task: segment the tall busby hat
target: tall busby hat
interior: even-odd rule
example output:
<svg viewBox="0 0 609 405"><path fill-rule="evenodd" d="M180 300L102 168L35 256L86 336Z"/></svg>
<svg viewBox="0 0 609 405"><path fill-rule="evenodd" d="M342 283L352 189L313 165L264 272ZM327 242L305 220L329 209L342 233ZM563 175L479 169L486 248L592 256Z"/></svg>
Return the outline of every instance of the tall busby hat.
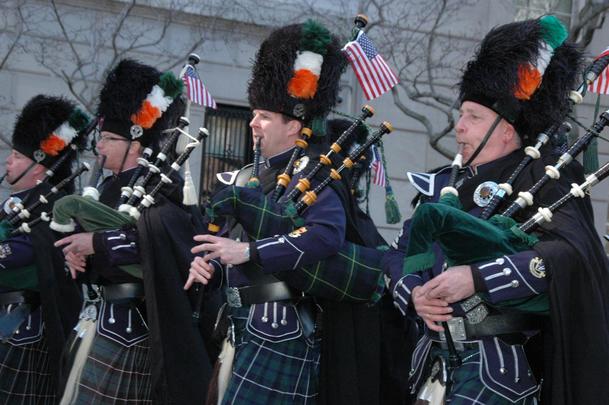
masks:
<svg viewBox="0 0 609 405"><path fill-rule="evenodd" d="M182 113L184 105L180 98L184 84L171 72L162 73L153 67L128 59L124 59L109 73L100 94L100 99L98 107L98 114L101 123L100 130L115 133L129 140L137 140L145 146L156 144L163 130L173 127Z"/></svg>
<svg viewBox="0 0 609 405"><path fill-rule="evenodd" d="M248 90L249 101L251 108L278 112L305 122L325 117L338 100L339 80L346 65L346 60L342 53L338 39L319 23L309 19L305 23L286 26L273 31L262 44L257 54Z"/></svg>
<svg viewBox="0 0 609 405"><path fill-rule="evenodd" d="M474 59L467 64L460 85L460 101L473 101L492 109L514 126L516 130L526 143L553 124L562 122L569 108L568 94L573 88L582 57L580 51L565 41L569 33L561 22L554 16L547 15L540 18L507 24L492 29L484 38Z"/></svg>
<svg viewBox="0 0 609 405"><path fill-rule="evenodd" d="M14 149L38 163L48 168L54 163L65 153L69 152L70 147L83 148L86 135L83 130L87 127L90 121L90 117L75 106L75 104L63 98L41 95L37 95L28 101L17 118L12 135L12 144ZM61 166L71 167L68 163Z"/></svg>

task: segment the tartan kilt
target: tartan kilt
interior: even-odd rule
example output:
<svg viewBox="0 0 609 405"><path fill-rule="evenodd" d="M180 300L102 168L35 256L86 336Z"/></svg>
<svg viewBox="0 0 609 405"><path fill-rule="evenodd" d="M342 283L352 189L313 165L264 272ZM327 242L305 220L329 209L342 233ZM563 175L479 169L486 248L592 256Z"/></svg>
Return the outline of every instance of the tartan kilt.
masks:
<svg viewBox="0 0 609 405"><path fill-rule="evenodd" d="M235 328L236 349L233 367L232 375L221 405L236 404L315 404L318 394L319 361L320 357L320 339L310 340L302 336L291 340L277 343L270 342L255 336L246 330L247 315L250 307L245 307L233 312L232 318Z"/></svg>
<svg viewBox="0 0 609 405"><path fill-rule="evenodd" d="M446 395L446 404L455 405L537 405L537 391L515 403L492 391L483 384L480 378L480 353L478 349L464 351L460 353L463 362L462 365L450 373L449 377L452 382L449 390ZM440 354L448 362L448 350L432 349L429 358L431 360Z"/></svg>
<svg viewBox="0 0 609 405"><path fill-rule="evenodd" d="M50 368L46 339L43 331L43 338L33 343L16 346L9 343L0 343L0 404L55 404L56 395Z"/></svg>
<svg viewBox="0 0 609 405"><path fill-rule="evenodd" d="M91 348L86 360L78 386L78 393L73 403L78 404L120 404L124 405L152 403L151 396L151 381L150 350L148 338L132 346L128 347L98 334L94 338Z"/></svg>

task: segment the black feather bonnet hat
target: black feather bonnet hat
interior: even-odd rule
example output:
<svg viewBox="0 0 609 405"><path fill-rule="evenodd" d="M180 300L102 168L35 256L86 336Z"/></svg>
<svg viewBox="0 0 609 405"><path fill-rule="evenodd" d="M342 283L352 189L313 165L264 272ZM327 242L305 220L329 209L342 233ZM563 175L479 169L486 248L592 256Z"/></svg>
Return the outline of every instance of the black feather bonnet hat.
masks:
<svg viewBox="0 0 609 405"><path fill-rule="evenodd" d="M281 113L309 124L312 120L324 118L333 106L337 103L340 77L346 65L346 60L342 53L338 39L319 23L311 19L302 24L289 25L273 31L262 44L257 54L248 88L249 103L252 109L262 109Z"/></svg>
<svg viewBox="0 0 609 405"><path fill-rule="evenodd" d="M494 28L484 38L474 59L467 64L460 85L460 94L461 102L472 101L490 108L512 124L526 144L553 124L562 122L570 107L567 94L573 89L582 58L581 52L572 45L565 41L569 33L561 22L554 16L547 15L540 18L507 24Z"/></svg>
<svg viewBox="0 0 609 405"><path fill-rule="evenodd" d="M72 102L62 98L43 95L37 95L28 101L22 110L15 123L12 138L12 145L15 150L47 168L53 165L63 154L68 153L73 149L81 149L85 140L84 130L90 122L90 117L75 106ZM63 166L70 167L72 159L67 159Z"/></svg>
<svg viewBox="0 0 609 405"><path fill-rule="evenodd" d="M112 132L129 140L137 140L145 146L156 144L163 130L173 127L184 110L184 105L180 97L184 84L171 72L162 73L153 67L128 59L124 59L109 73L100 94L100 99L98 107L98 115L100 119L100 130Z"/></svg>

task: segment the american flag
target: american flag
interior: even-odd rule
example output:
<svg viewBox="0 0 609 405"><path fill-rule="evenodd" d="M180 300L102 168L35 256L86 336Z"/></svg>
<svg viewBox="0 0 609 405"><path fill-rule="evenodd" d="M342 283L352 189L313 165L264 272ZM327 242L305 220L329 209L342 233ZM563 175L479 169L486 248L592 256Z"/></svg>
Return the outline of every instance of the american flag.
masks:
<svg viewBox="0 0 609 405"><path fill-rule="evenodd" d="M376 145L371 146L372 155L371 168L374 169L373 183L380 186L385 187L386 183L385 172L381 155L380 151Z"/></svg>
<svg viewBox="0 0 609 405"><path fill-rule="evenodd" d="M351 63L359 82L363 89L365 95L368 101L378 97L388 91L398 83L398 79L389 67L385 61L378 53L376 49L370 40L364 32L360 31L355 41L348 42L343 49Z"/></svg>
<svg viewBox="0 0 609 405"><path fill-rule="evenodd" d="M609 94L609 67L607 67L602 71L601 71L597 78L594 82L589 85L588 89L589 91L601 94ZM609 56L609 47L602 53L596 58L597 60L604 57Z"/></svg>
<svg viewBox="0 0 609 405"><path fill-rule="evenodd" d="M197 104L209 107L216 109L216 102L205 87L196 70L193 66L187 65L183 75L182 79L187 89L187 95L188 99Z"/></svg>

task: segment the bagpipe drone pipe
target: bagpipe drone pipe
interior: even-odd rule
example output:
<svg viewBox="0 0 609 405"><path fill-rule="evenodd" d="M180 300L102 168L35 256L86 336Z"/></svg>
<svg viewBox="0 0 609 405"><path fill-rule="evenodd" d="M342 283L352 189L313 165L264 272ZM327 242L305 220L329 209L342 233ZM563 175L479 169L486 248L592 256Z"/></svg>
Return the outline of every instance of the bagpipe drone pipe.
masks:
<svg viewBox="0 0 609 405"><path fill-rule="evenodd" d="M330 150L325 154L321 154L318 161L308 171L304 170L291 179L285 196L278 201L274 201L272 196L265 195L260 188L250 181L250 187L228 186L214 195L206 211L210 232L218 232L223 226L227 218L231 218L241 225L251 240L256 240L266 237L297 232L305 223L306 209L315 203L319 194L334 181L338 181L371 146L379 141L383 135L392 131L391 125L387 121L363 143L340 158L339 154L345 143L353 134L358 124L371 114L370 107L363 107L361 116L330 146ZM345 241L336 254L314 264L299 266L299 272L289 272L288 284L307 293L313 293L317 296L340 301L363 302L377 300L380 296L379 291L383 290L380 263L383 251L372 248L368 248L351 242ZM332 269L348 267L351 276L341 281L337 280ZM283 277L281 273L274 273L279 279ZM293 193L294 187L302 187ZM302 199L296 199L304 192Z"/></svg>

